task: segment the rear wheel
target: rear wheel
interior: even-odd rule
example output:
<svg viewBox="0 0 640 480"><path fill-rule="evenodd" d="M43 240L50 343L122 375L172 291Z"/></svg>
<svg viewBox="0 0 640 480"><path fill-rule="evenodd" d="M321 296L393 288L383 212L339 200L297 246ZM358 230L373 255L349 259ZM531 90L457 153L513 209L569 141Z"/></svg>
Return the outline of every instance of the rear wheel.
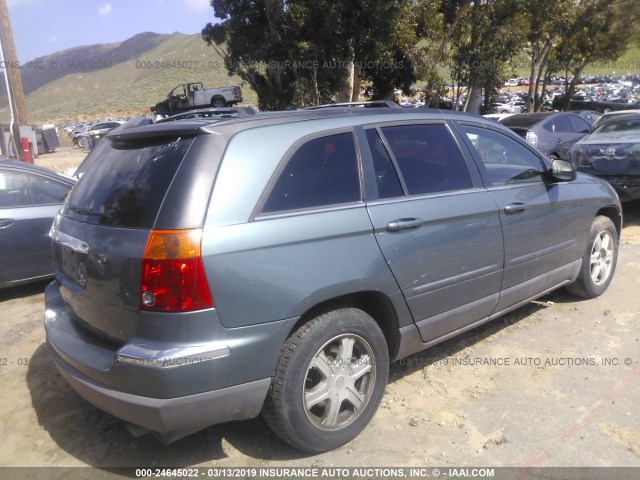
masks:
<svg viewBox="0 0 640 480"><path fill-rule="evenodd" d="M388 350L382 331L370 316L358 309L339 309L319 316L299 328L287 341L275 373L263 411L263 417L275 433L288 443L302 450L315 453L330 450L340 446L355 438L367 425L377 409L385 389L389 366Z"/></svg>
<svg viewBox="0 0 640 480"><path fill-rule="evenodd" d="M572 294L585 298L594 298L605 292L611 281L616 267L618 251L618 236L616 228L608 217L599 216L594 219L591 228L587 248L583 256L580 272L575 282L565 288Z"/></svg>
<svg viewBox="0 0 640 480"><path fill-rule="evenodd" d="M227 106L226 101L223 96L215 96L214 98L213 96L211 103L212 107L217 108L222 108Z"/></svg>

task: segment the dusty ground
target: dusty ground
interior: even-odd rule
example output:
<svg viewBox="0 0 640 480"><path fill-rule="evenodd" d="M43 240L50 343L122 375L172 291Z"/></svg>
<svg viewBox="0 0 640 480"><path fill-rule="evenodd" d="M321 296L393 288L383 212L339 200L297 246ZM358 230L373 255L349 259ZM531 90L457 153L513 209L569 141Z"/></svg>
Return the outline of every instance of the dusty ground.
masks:
<svg viewBox="0 0 640 480"><path fill-rule="evenodd" d="M166 447L150 436L134 439L119 420L101 412L78 397L55 370L46 351L42 326L43 284L0 291L0 307L3 312L0 333L0 386L0 466L94 466L103 468L121 466L441 466L640 466L640 417L637 410L640 385L640 204L627 205L618 268L609 292L595 300L577 301L563 292L553 293L507 316L394 365L382 406L367 429L355 441L330 453L312 456L299 453L275 438L261 419L215 426ZM57 153L38 158L35 163L64 170L68 149L62 148Z"/></svg>

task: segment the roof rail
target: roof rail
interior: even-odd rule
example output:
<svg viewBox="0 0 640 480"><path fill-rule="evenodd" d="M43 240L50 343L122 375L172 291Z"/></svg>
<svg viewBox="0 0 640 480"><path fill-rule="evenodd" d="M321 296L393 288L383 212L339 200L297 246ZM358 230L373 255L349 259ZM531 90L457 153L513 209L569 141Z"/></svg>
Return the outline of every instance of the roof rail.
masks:
<svg viewBox="0 0 640 480"><path fill-rule="evenodd" d="M183 119L196 118L247 118L255 115L256 111L250 107L227 107L217 108L211 107L209 108L204 108L191 110L182 112L158 120L154 123L161 123Z"/></svg>
<svg viewBox="0 0 640 480"><path fill-rule="evenodd" d="M312 110L328 108L336 108L334 107L342 108L346 107L365 108L402 108L398 104L392 101L388 100L377 100L373 101L350 102L327 104L317 106L307 107L302 110Z"/></svg>

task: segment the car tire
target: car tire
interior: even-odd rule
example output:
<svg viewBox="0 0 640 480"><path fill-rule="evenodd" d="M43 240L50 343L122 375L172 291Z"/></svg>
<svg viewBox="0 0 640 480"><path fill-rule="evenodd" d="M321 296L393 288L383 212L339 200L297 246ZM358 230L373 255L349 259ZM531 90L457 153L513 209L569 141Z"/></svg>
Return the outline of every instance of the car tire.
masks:
<svg viewBox="0 0 640 480"><path fill-rule="evenodd" d="M365 312L351 307L332 311L319 316L304 324L287 339L273 377L262 413L263 417L272 430L286 442L303 451L317 453L334 449L352 440L365 428L378 408L387 382L389 367L389 355L385 338L378 324Z"/></svg>
<svg viewBox="0 0 640 480"><path fill-rule="evenodd" d="M580 272L575 282L566 287L567 291L576 296L591 299L599 296L606 291L611 281L616 268L618 252L618 233L613 223L607 216L597 216L592 224L586 249L582 258Z"/></svg>
<svg viewBox="0 0 640 480"><path fill-rule="evenodd" d="M226 100L221 96L215 96L214 98L213 96L211 103L212 107L217 108L223 108L227 106Z"/></svg>

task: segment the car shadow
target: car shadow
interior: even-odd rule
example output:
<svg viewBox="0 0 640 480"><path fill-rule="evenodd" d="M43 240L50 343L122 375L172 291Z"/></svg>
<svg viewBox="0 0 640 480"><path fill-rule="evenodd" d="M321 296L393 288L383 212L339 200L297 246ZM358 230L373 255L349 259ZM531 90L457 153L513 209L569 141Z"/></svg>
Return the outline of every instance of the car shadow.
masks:
<svg viewBox="0 0 640 480"><path fill-rule="evenodd" d="M623 228L631 226L640 226L640 199L635 201L626 203L623 204Z"/></svg>
<svg viewBox="0 0 640 480"><path fill-rule="evenodd" d="M118 469L125 467L166 468L182 468L227 458L225 443L230 444L247 456L269 460L287 460L309 457L279 440L261 419L221 424L208 428L170 444L166 445L150 434L135 438L127 429L126 423L98 409L77 395L58 372L45 344L41 344L32 355L26 377L32 405L40 425L60 448L85 464L122 475L135 476L134 470L123 471Z"/></svg>
<svg viewBox="0 0 640 480"><path fill-rule="evenodd" d="M48 279L22 285L4 288L0 290L0 302L8 300L30 297L30 296L43 293L46 287L51 281L51 279Z"/></svg>

